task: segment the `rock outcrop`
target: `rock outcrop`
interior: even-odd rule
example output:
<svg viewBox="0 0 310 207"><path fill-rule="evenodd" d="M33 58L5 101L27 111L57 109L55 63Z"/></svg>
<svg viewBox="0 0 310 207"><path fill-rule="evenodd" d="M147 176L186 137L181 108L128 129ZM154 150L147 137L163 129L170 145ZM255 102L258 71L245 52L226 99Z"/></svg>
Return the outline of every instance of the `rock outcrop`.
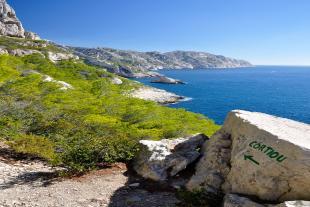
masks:
<svg viewBox="0 0 310 207"><path fill-rule="evenodd" d="M154 83L158 83L169 84L183 84L185 83L180 80L175 79L164 76L158 76L158 77L150 82Z"/></svg>
<svg viewBox="0 0 310 207"><path fill-rule="evenodd" d="M111 83L116 85L120 85L124 83L123 82L120 78L114 77L111 79Z"/></svg>
<svg viewBox="0 0 310 207"><path fill-rule="evenodd" d="M26 31L25 33L25 37L26 39L35 40L41 40L41 39L38 34L34 33L35 32L30 32Z"/></svg>
<svg viewBox="0 0 310 207"><path fill-rule="evenodd" d="M37 50L25 49L15 49L13 50L9 50L8 52L10 55L22 57L23 56L35 54L41 54L43 56L44 56L43 53L41 53L41 52Z"/></svg>
<svg viewBox="0 0 310 207"><path fill-rule="evenodd" d="M79 57L70 53L60 53L48 52L48 57L51 61L55 63L62 60L67 60L71 59L78 60L79 58Z"/></svg>
<svg viewBox="0 0 310 207"><path fill-rule="evenodd" d="M141 148L140 153L137 157L134 162L134 168L136 172L145 178L151 179L157 181L164 181L169 177L174 176L181 171L185 169L188 165L196 160L200 155L198 150L202 145L208 138L204 134L199 134L192 137L173 139L175 140L164 139L159 141L155 141L145 140L140 141L140 146Z"/></svg>
<svg viewBox="0 0 310 207"><path fill-rule="evenodd" d="M70 84L63 81L60 81L56 80L53 78L47 75L44 75L43 77L43 81L46 82L52 82L57 84L61 86L61 88L59 89L64 90L73 89L73 86Z"/></svg>
<svg viewBox="0 0 310 207"><path fill-rule="evenodd" d="M140 88L135 90L129 95L132 97L150 101L153 101L162 104L168 104L175 103L181 101L185 99L185 97L174 94L175 93L168 92L164 90L159 89L150 87L142 87Z"/></svg>
<svg viewBox="0 0 310 207"><path fill-rule="evenodd" d="M7 4L6 0L0 0L0 35L25 38L25 31L21 23L17 17L13 8L12 8Z"/></svg>
<svg viewBox="0 0 310 207"><path fill-rule="evenodd" d="M204 154L197 166L196 173L187 185L188 190L199 189L217 193L217 192L241 194L247 196L254 196L262 200L278 202L292 200L310 200L310 125L261 113L242 111L232 111L228 116L221 130L214 135L204 146Z"/></svg>

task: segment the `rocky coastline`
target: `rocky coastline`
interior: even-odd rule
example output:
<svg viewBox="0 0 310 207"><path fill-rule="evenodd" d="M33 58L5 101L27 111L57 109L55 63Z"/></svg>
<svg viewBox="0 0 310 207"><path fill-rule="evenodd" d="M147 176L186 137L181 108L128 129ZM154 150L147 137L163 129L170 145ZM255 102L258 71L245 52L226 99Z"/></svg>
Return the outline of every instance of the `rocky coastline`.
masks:
<svg viewBox="0 0 310 207"><path fill-rule="evenodd" d="M160 104L171 104L186 100L186 97L177 95L173 93L165 91L165 90L155 88L151 87L144 86L137 89L135 90L130 93L130 96L141 99L145 100L152 101L156 102Z"/></svg>

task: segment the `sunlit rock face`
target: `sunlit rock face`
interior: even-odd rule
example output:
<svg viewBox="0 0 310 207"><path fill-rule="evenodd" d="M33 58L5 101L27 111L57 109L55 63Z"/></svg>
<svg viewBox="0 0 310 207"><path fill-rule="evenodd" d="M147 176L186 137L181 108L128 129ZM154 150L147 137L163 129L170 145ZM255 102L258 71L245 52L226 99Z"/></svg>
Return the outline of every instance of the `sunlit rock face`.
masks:
<svg viewBox="0 0 310 207"><path fill-rule="evenodd" d="M310 125L261 113L251 112L237 110L229 113L221 130L212 137L204 146L204 155L200 160L196 168L196 172L187 185L188 190L199 189L204 189L210 192L235 193L250 196L254 196L262 200L273 201L306 200L310 200Z"/></svg>
<svg viewBox="0 0 310 207"><path fill-rule="evenodd" d="M17 17L13 8L10 7L5 0L0 0L0 35L25 38L25 31L21 23Z"/></svg>

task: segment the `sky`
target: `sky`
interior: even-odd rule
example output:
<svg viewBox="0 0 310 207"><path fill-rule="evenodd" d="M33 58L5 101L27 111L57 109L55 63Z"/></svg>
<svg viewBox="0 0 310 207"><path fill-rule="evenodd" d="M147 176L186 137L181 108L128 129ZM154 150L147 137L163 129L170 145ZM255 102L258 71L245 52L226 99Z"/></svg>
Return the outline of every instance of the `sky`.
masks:
<svg viewBox="0 0 310 207"><path fill-rule="evenodd" d="M14 9L26 29L37 33L43 38L67 45L89 47L107 47L143 51L157 51L161 52L179 50L204 51L247 60L256 65L310 65L310 0L6 0Z"/></svg>

